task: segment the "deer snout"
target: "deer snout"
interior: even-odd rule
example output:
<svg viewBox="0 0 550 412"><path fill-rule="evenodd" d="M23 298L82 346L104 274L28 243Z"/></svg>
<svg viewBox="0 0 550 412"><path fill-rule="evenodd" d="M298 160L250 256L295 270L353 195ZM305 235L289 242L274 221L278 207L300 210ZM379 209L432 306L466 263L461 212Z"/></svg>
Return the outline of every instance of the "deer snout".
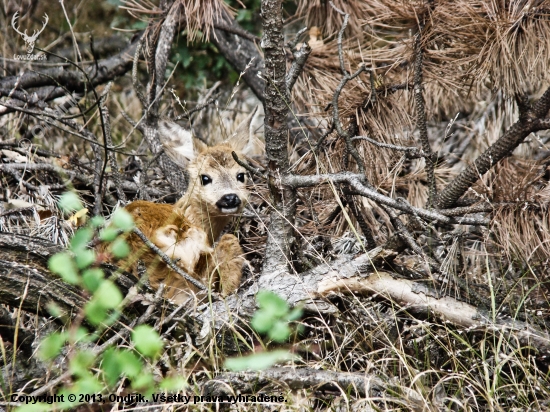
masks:
<svg viewBox="0 0 550 412"><path fill-rule="evenodd" d="M226 194L219 199L216 205L223 213L232 213L236 212L241 204L241 200L238 195L234 194Z"/></svg>

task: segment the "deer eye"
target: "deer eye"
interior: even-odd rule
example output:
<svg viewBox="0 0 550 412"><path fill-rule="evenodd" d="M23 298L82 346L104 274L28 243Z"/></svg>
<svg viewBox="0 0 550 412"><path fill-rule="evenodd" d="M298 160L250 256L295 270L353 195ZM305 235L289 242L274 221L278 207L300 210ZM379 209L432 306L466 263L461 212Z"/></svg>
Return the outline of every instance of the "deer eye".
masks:
<svg viewBox="0 0 550 412"><path fill-rule="evenodd" d="M212 179L207 175L201 175L201 181L203 186L207 185L211 183L212 183Z"/></svg>
<svg viewBox="0 0 550 412"><path fill-rule="evenodd" d="M245 181L245 174L243 173L238 173L237 176L237 180L240 182L244 183Z"/></svg>

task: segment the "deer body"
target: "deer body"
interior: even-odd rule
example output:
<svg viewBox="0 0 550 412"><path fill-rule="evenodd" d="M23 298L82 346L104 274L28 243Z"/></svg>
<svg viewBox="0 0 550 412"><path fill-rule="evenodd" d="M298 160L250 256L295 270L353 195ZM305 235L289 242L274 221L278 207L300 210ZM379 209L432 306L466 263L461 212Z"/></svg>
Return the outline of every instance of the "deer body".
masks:
<svg viewBox="0 0 550 412"><path fill-rule="evenodd" d="M213 286L225 296L233 292L239 287L244 261L242 249L237 238L231 234L225 234L218 240L222 231L234 216L241 213L247 201L246 170L235 162L232 156L234 150L239 157L245 157L243 151L251 137L249 129L253 113L226 142L210 147L193 140L191 134L172 121L160 121L159 134L165 150L176 161L188 170L189 190L175 205L159 204L140 200L131 203L125 209L133 215L137 226L151 241L171 258L185 271L205 285ZM146 265L151 285L156 289L163 282L166 286L166 296L181 304L193 293L198 292L197 288L173 271L135 235L131 234L127 240L133 252L123 267L133 269L138 259Z"/></svg>

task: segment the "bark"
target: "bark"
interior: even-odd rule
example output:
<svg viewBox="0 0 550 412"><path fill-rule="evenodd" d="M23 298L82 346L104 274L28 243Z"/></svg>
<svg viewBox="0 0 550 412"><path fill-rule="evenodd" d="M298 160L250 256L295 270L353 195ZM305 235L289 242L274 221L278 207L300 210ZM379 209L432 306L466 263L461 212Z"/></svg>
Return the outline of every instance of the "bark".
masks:
<svg viewBox="0 0 550 412"><path fill-rule="evenodd" d="M435 203L436 207L442 209L453 207L460 197L465 194L472 185L489 170L502 159L510 155L525 139L532 132L548 129L550 126L548 119L543 119L550 108L550 88L548 88L543 95L531 110L530 110L515 123L491 146L475 160L474 164L468 166L452 181L440 193Z"/></svg>
<svg viewBox="0 0 550 412"><path fill-rule="evenodd" d="M391 386L378 377L366 374L338 372L305 368L301 369L281 367L255 372L223 373L205 384L203 388L203 395L217 396L226 395L235 395L239 393L259 393L259 387L275 383L283 384L291 390L296 390L314 388L318 391L336 391L340 393L347 393L352 392L360 397L373 396L379 396L381 392L384 392Z"/></svg>
<svg viewBox="0 0 550 412"><path fill-rule="evenodd" d="M282 0L263 0L261 5L264 33L262 44L265 54L265 72L266 84L264 97L265 117L264 125L265 129L266 153L270 172L269 185L274 209L271 213L263 272L269 272L281 266L286 266L290 263L292 250L294 243L294 219L296 207L296 195L294 189L289 186L280 186L279 176L286 177L289 164L287 148L288 144L288 131L289 97L286 85L286 58L284 50L284 43L282 9Z"/></svg>

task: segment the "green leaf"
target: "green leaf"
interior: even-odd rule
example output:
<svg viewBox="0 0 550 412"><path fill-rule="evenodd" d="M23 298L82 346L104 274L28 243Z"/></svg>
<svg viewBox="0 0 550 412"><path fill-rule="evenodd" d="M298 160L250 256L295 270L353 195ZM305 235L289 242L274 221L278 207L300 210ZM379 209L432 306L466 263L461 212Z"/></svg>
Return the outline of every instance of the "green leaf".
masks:
<svg viewBox="0 0 550 412"><path fill-rule="evenodd" d="M83 250L81 250L76 253L75 257L75 261L78 268L78 269L82 269L86 268L96 261L96 256L95 251L87 249Z"/></svg>
<svg viewBox="0 0 550 412"><path fill-rule="evenodd" d="M160 353L164 345L157 332L151 327L147 325L141 325L136 327L132 333L132 340L134 343L137 350L142 354L150 358L153 358Z"/></svg>
<svg viewBox="0 0 550 412"><path fill-rule="evenodd" d="M93 364L96 358L94 354L91 350L82 350L77 352L75 356L71 360L69 366L69 370L75 375L81 377L85 377L89 374L89 370Z"/></svg>
<svg viewBox="0 0 550 412"><path fill-rule="evenodd" d="M118 228L126 232L132 230L134 226L133 216L127 211L125 209L119 208L114 213L112 217L112 223Z"/></svg>
<svg viewBox="0 0 550 412"><path fill-rule="evenodd" d="M279 321L274 324L273 328L269 330L268 335L271 339L277 342L283 342L287 340L290 335L291 331L289 327L287 322Z"/></svg>
<svg viewBox="0 0 550 412"><path fill-rule="evenodd" d="M68 213L76 211L83 209L82 203L78 195L73 192L69 191L64 193L63 194L58 203L59 208L64 212Z"/></svg>
<svg viewBox="0 0 550 412"><path fill-rule="evenodd" d="M112 281L104 280L100 285L94 294L93 300L96 300L100 306L101 306L105 309L113 309L117 307L122 301L123 297L120 291L116 285Z"/></svg>
<svg viewBox="0 0 550 412"><path fill-rule="evenodd" d="M96 300L90 300L85 306L84 310L87 318L92 324L97 325L101 323L106 319L107 315L107 310Z"/></svg>
<svg viewBox="0 0 550 412"><path fill-rule="evenodd" d="M111 251L113 255L117 258L123 258L127 256L130 252L130 248L125 240L121 238L116 238L113 242L111 246Z"/></svg>
<svg viewBox="0 0 550 412"><path fill-rule="evenodd" d="M84 271L82 275L83 284L86 289L92 293L96 291L102 282L104 278L104 273L102 269L98 268L91 268Z"/></svg>
<svg viewBox="0 0 550 412"><path fill-rule="evenodd" d="M49 259L48 264L49 269L54 273L59 275L66 282L72 284L78 284L80 280L75 263L71 255L67 252L62 252L54 255Z"/></svg>
<svg viewBox="0 0 550 412"><path fill-rule="evenodd" d="M49 301L51 302L48 302L46 308L48 312L52 316L56 318L58 318L62 316L63 312L60 306L54 302L53 301Z"/></svg>
<svg viewBox="0 0 550 412"><path fill-rule="evenodd" d="M275 318L269 313L263 310L259 310L255 312L255 313L251 321L251 325L257 332L262 333L267 333L273 326L275 322Z"/></svg>
<svg viewBox="0 0 550 412"><path fill-rule="evenodd" d="M69 339L71 340L71 343L84 342L88 342L91 336L88 330L84 327L81 326L77 328L77 329L74 337L73 337L69 335Z"/></svg>
<svg viewBox="0 0 550 412"><path fill-rule="evenodd" d="M75 385L71 389L71 393L76 394L92 394L99 393L103 389L103 385L99 381L97 378L89 373L88 372L85 376L75 382Z"/></svg>
<svg viewBox="0 0 550 412"><path fill-rule="evenodd" d="M298 358L289 351L281 350L270 352L264 352L243 357L229 358L225 361L224 366L227 369L233 371L256 370L261 370L266 369L272 366L276 363L284 362Z"/></svg>
<svg viewBox="0 0 550 412"><path fill-rule="evenodd" d="M95 216L90 219L89 223L93 228L97 228L101 226L105 223L105 219L101 216Z"/></svg>
<svg viewBox="0 0 550 412"><path fill-rule="evenodd" d="M183 390L187 385L187 384L186 380L182 377L167 377L169 378L165 378L159 383L159 387L164 390L172 392L179 392Z"/></svg>
<svg viewBox="0 0 550 412"><path fill-rule="evenodd" d="M295 321L301 318L303 311L302 307L296 307L288 314L287 319L287 321Z"/></svg>
<svg viewBox="0 0 550 412"><path fill-rule="evenodd" d="M128 350L121 350L119 354L119 359L122 366L122 372L127 376L132 379L136 378L142 371L144 367L142 360L132 352Z"/></svg>
<svg viewBox="0 0 550 412"><path fill-rule="evenodd" d="M105 228L100 232L99 237L102 241L110 242L117 238L119 234L119 230L112 226L107 226L109 227Z"/></svg>
<svg viewBox="0 0 550 412"><path fill-rule="evenodd" d="M132 380L132 388L135 390L143 391L150 390L154 389L155 384L153 376L151 373L141 373L136 379Z"/></svg>
<svg viewBox="0 0 550 412"><path fill-rule="evenodd" d="M113 348L108 348L105 352L103 356L103 361L101 367L107 382L111 387L115 385L121 377L122 367L119 356L119 351Z"/></svg>
<svg viewBox="0 0 550 412"><path fill-rule="evenodd" d="M40 359L45 360L50 360L58 356L67 339L66 333L62 332L54 332L44 339L41 344L38 353Z"/></svg>
<svg viewBox="0 0 550 412"><path fill-rule="evenodd" d="M77 253L81 250L86 248L86 247L93 237L93 229L86 227L80 229L76 231L72 238L70 242L70 248L73 252Z"/></svg>
<svg viewBox="0 0 550 412"><path fill-rule="evenodd" d="M287 302L283 299L273 292L269 291L259 291L256 297L259 307L269 313L274 317L281 317L285 315L289 310Z"/></svg>

